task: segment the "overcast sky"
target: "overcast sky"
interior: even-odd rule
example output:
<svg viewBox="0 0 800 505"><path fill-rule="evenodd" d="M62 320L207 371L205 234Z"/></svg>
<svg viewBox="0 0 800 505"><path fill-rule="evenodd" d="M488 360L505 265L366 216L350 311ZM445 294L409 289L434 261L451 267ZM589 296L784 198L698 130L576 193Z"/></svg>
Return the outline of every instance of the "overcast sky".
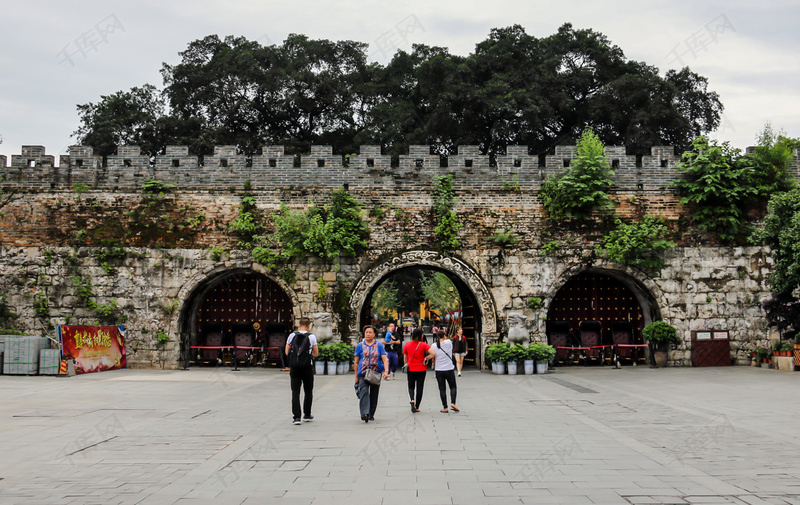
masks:
<svg viewBox="0 0 800 505"><path fill-rule="evenodd" d="M590 28L604 34L631 59L657 66L661 71L686 66L709 79L709 89L718 92L725 107L722 127L712 136L742 149L752 144L767 120L793 137L800 137L800 0L716 1L695 0L602 2L583 0L446 1L410 0L393 2L302 0L288 2L200 0L72 1L3 0L0 10L0 69L0 154L18 154L22 145L45 145L48 154L66 154L78 124L76 104L99 101L100 96L148 83L161 87L161 63L176 63L189 42L210 34L243 36L266 43L281 43L289 33L301 33L313 38L369 42L371 60L386 63L397 49L410 50L413 43L443 46L456 54L468 55L477 43L486 39L491 28L521 24L529 34L540 38L553 34L565 21L577 28Z"/></svg>

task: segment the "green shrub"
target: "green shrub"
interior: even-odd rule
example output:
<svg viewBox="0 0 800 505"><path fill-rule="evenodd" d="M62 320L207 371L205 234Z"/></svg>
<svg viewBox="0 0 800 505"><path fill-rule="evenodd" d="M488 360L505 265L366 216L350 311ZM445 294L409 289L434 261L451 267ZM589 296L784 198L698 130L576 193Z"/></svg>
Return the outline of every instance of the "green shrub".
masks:
<svg viewBox="0 0 800 505"><path fill-rule="evenodd" d="M664 321L655 321L650 323L643 328L642 333L644 340L652 344L656 348L663 348L672 343L676 343L680 342L678 337L676 328L672 326Z"/></svg>
<svg viewBox="0 0 800 505"><path fill-rule="evenodd" d="M598 254L605 254L612 261L644 269L660 270L665 265L660 253L677 245L665 238L670 230L664 225L662 220L648 214L643 221L627 224L618 219L616 221L616 228L607 234L603 239L603 245L596 248Z"/></svg>

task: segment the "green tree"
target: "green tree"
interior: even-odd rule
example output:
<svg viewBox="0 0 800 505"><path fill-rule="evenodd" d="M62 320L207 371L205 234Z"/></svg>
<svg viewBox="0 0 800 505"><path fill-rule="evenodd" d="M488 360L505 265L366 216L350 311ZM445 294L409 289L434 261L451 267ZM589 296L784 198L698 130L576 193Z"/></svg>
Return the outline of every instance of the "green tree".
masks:
<svg viewBox="0 0 800 505"><path fill-rule="evenodd" d="M740 151L731 147L728 141L719 146L716 141L710 141L701 135L692 143L691 148L682 154L682 160L675 168L682 177L670 183L681 197L681 203L690 206L692 219L702 228L714 234L724 241L731 241L744 231L744 221L746 202L757 192L753 184L753 168L749 164L737 162Z"/></svg>
<svg viewBox="0 0 800 505"><path fill-rule="evenodd" d="M611 201L607 193L612 184L611 178L614 174L605 156L603 143L591 129L587 128L578 141L576 148L576 156L571 166L559 176L551 176L543 184L540 195L549 217L556 219L570 218L587 219L595 212L611 210Z"/></svg>
<svg viewBox="0 0 800 505"><path fill-rule="evenodd" d="M760 199L765 200L775 193L789 190L797 186L797 181L791 173L790 168L794 155L794 150L800 146L800 140L787 137L782 133L774 130L771 124L767 123L757 139L757 145L752 152L748 153L739 159L739 162L751 166L753 170L753 184L755 188L755 195Z"/></svg>
<svg viewBox="0 0 800 505"><path fill-rule="evenodd" d="M422 278L422 290L426 300L430 304L430 308L440 314L444 314L450 312L461 309L462 305L461 299L458 290L448 276L440 272L424 272Z"/></svg>
<svg viewBox="0 0 800 505"><path fill-rule="evenodd" d="M800 189L795 189L789 192L776 194L770 200L768 206L768 212L762 228L756 232L755 237L771 248L774 262L770 279L775 293L783 295L791 294L800 287L800 230Z"/></svg>
<svg viewBox="0 0 800 505"><path fill-rule="evenodd" d="M93 147L95 155L113 155L118 145L139 145L143 153L152 156L162 152L165 144L165 138L163 132L165 117L165 101L156 87L150 84L146 84L141 87L134 87L128 92L121 91L102 97L98 103L89 103L76 106L79 112L81 124L73 134L79 143Z"/></svg>
<svg viewBox="0 0 800 505"><path fill-rule="evenodd" d="M118 143L138 143L149 153L160 152L166 144L184 144L200 155L219 144L237 145L242 153L253 154L263 145L283 144L292 152L307 152L311 144L331 144L338 152L355 153L359 144L379 144L390 155L405 153L412 144L432 144L436 153L451 154L458 145L475 144L493 159L511 144L529 145L533 152L544 154L556 145L573 142L589 124L605 144L625 144L635 153L646 154L652 145L671 144L683 150L693 138L718 127L722 106L716 93L707 90L707 80L687 69L667 71L663 78L655 67L627 59L622 50L597 31L576 29L566 23L554 34L540 39L530 35L519 25L495 29L466 56L450 54L446 48L415 44L411 52L398 51L387 65L367 64L367 44L361 42L317 40L292 33L282 44L265 46L242 37L208 36L190 43L177 64L163 64L163 97L150 85L105 97L97 104L80 105L81 125L77 133L83 143L95 146L97 153L110 154Z"/></svg>
<svg viewBox="0 0 800 505"><path fill-rule="evenodd" d="M398 288L394 280L390 278L381 283L372 293L371 304L371 313L383 314L390 311L399 310L400 305Z"/></svg>

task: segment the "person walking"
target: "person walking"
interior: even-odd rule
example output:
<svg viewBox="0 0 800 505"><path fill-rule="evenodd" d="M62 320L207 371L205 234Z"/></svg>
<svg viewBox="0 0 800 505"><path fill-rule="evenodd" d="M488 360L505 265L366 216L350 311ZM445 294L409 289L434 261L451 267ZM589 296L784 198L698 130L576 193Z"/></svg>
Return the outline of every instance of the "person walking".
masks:
<svg viewBox="0 0 800 505"><path fill-rule="evenodd" d="M303 415L302 420L310 423L314 418L311 412L313 397L314 376L315 372L313 360L318 354L318 349L316 336L310 332L311 320L303 316L298 323L298 330L289 335L285 348L285 353L288 357L292 398L292 404L293 424L297 425L301 424L300 388L303 389L304 397L302 411Z"/></svg>
<svg viewBox="0 0 800 505"><path fill-rule="evenodd" d="M376 329L370 325L366 325L363 331L363 341L356 346L354 360L354 369L356 370L355 385L356 394L359 399L359 408L362 420L366 423L374 419L381 384L371 384L364 379L368 368L382 374L385 380L388 376L388 360L383 343L376 339Z"/></svg>
<svg viewBox="0 0 800 505"><path fill-rule="evenodd" d="M412 334L411 340L403 347L404 362L408 366L407 376L410 406L412 413L420 412L419 408L422 398L428 362L435 358L436 352L433 348L426 343L422 341L424 333L422 329L418 328Z"/></svg>
<svg viewBox="0 0 800 505"><path fill-rule="evenodd" d="M463 366L463 363L468 350L467 338L463 333L462 327L457 327L456 333L453 340L453 352L456 362L457 375L460 377Z"/></svg>
<svg viewBox="0 0 800 505"><path fill-rule="evenodd" d="M453 346L453 342L447 338L445 330L439 330L437 335L438 339L436 343L435 374L438 385L442 406L441 413L449 413L447 400L446 385L449 385L450 393L450 408L456 412L460 412L456 405L457 387L456 379L454 370L455 366L455 360L452 352Z"/></svg>
<svg viewBox="0 0 800 505"><path fill-rule="evenodd" d="M389 366L388 373L389 371L389 379L393 380L398 366L398 352L401 342L395 335L396 327L395 323L389 323L387 326L387 330L384 339L384 345L386 349Z"/></svg>

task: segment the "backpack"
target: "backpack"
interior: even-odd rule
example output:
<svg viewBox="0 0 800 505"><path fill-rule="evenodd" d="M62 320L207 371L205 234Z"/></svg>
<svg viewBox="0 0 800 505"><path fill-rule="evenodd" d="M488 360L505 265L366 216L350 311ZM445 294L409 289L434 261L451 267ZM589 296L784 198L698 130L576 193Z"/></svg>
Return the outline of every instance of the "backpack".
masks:
<svg viewBox="0 0 800 505"><path fill-rule="evenodd" d="M290 346L288 361L291 368L296 369L306 368L312 366L312 360L309 333L303 332L296 332Z"/></svg>

